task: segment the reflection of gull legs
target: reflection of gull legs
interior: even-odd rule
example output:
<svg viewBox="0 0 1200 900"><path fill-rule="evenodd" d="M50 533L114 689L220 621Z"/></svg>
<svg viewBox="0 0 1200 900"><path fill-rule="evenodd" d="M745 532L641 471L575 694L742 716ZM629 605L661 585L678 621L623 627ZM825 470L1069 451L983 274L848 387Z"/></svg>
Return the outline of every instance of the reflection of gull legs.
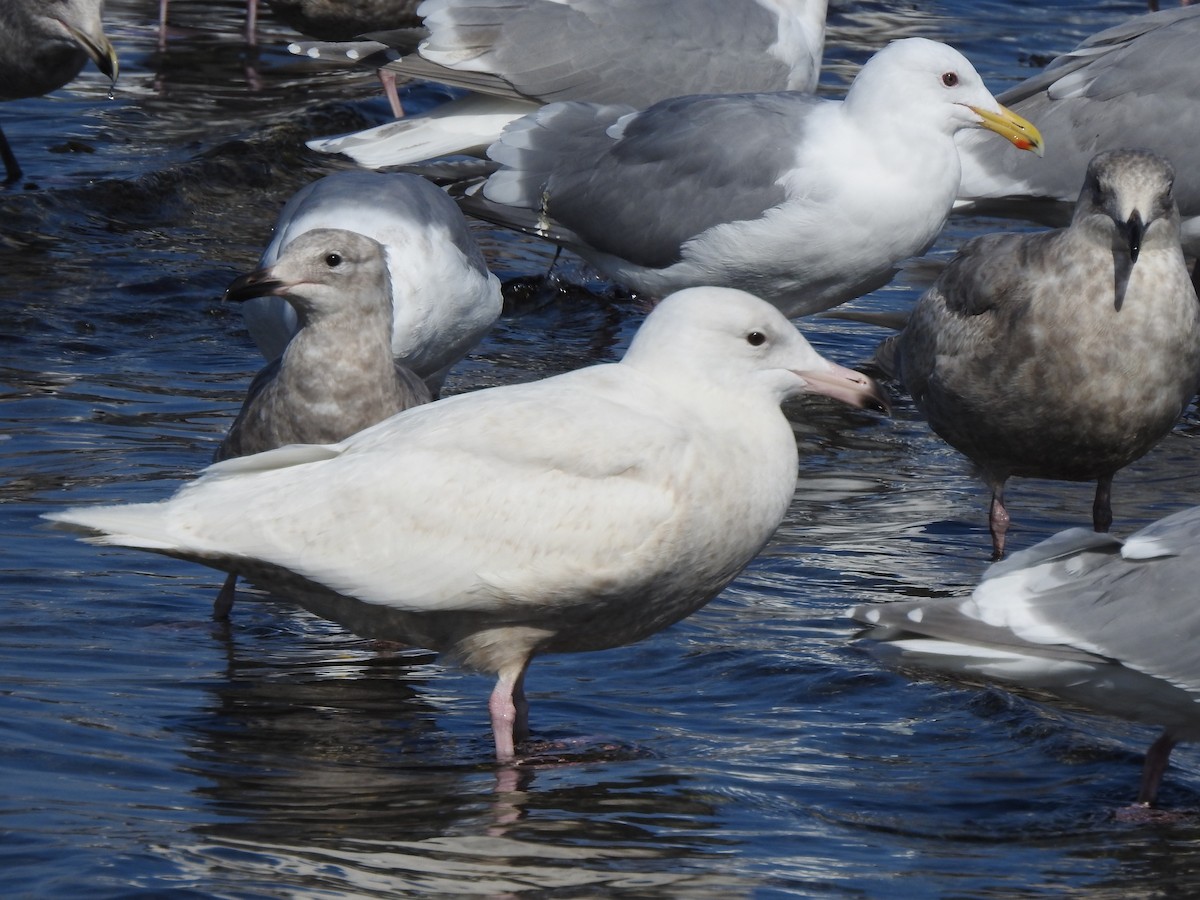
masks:
<svg viewBox="0 0 1200 900"><path fill-rule="evenodd" d="M256 35L257 29L257 0L247 0L247 8L245 34L246 43L251 46L255 46L257 39ZM159 50L165 50L167 42L167 21L169 0L159 0L159 33L158 46Z"/></svg>

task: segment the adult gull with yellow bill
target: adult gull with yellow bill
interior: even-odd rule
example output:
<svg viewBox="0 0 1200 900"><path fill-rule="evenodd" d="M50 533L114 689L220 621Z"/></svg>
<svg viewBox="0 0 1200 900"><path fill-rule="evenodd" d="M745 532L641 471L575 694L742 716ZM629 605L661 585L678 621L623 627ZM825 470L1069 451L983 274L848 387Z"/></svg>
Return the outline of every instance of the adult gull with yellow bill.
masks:
<svg viewBox="0 0 1200 900"><path fill-rule="evenodd" d="M923 251L940 233L958 191L960 168L954 134L962 129L987 128L1023 149L1041 153L1041 138L1033 125L998 105L969 61L952 47L920 37L892 42L865 63L841 102L794 92L688 96L664 101L641 112L624 106L555 103L512 124L488 153L503 167L489 177L478 195L462 200L469 213L546 237L576 251L608 278L642 294L659 297L683 287L709 284L744 289L773 303L789 317L825 310L888 283L900 262Z"/></svg>

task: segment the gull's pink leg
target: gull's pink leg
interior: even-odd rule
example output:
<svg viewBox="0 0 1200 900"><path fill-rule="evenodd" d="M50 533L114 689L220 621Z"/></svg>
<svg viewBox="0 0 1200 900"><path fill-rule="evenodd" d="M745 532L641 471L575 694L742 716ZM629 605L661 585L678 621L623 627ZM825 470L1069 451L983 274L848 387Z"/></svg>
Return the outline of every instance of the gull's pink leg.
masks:
<svg viewBox="0 0 1200 900"><path fill-rule="evenodd" d="M527 657L520 665L502 670L489 700L489 711L498 761L507 762L515 759L515 745L528 738L528 704L523 689L524 677L530 661Z"/></svg>
<svg viewBox="0 0 1200 900"><path fill-rule="evenodd" d="M165 50L167 42L167 22L168 6L169 0L159 0L159 27L158 46L160 51Z"/></svg>
<svg viewBox="0 0 1200 900"><path fill-rule="evenodd" d="M246 42L251 47L256 46L257 40L257 0L247 0L246 33Z"/></svg>
<svg viewBox="0 0 1200 900"><path fill-rule="evenodd" d="M389 69L382 68L378 69L378 77L395 118L402 118L406 115L399 97L396 84L396 73Z"/></svg>

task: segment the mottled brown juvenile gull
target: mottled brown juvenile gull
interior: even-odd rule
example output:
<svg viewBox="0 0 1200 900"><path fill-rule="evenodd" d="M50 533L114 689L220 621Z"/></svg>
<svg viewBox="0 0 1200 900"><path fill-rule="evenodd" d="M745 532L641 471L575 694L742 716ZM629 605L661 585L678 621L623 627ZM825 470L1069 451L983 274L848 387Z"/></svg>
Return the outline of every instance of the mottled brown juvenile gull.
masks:
<svg viewBox="0 0 1200 900"><path fill-rule="evenodd" d="M102 22L103 0L4 0L0 5L0 102L39 96L55 90L74 79L90 58L98 69L115 82L118 72L118 57L104 31ZM22 171L2 129L0 129L0 157L4 162L6 173L5 183L13 183L21 177Z"/></svg>
<svg viewBox="0 0 1200 900"><path fill-rule="evenodd" d="M303 233L285 247L276 263L235 280L226 293L226 299L238 302L261 296L281 296L298 312L299 328L282 355L259 372L250 386L244 405L216 454L216 461L260 452L291 443L334 443L401 410L430 401L429 389L417 374L395 361L391 351L392 299L384 249L378 242L349 230L317 229Z"/></svg>
<svg viewBox="0 0 1200 900"><path fill-rule="evenodd" d="M384 247L372 239L347 230L319 229L306 232L287 244L276 263L235 280L224 297L236 303L267 295L283 297L297 312L299 329L281 356L262 369L253 380L239 414L213 457L217 461L258 453L290 444L335 443L402 410L430 401L428 385L392 356L392 299ZM214 619L226 619L233 605L237 575L229 574L214 604Z"/></svg>
<svg viewBox="0 0 1200 900"><path fill-rule="evenodd" d="M256 582L362 634L440 650L498 679L489 704L497 759L510 761L529 730L523 682L531 658L539 653L599 650L639 640L693 613L723 589L766 543L789 507L797 477L797 444L780 402L803 393L825 394L856 405L881 402L877 387L863 375L828 363L773 307L745 293L702 287L668 297L648 315L621 362L589 367L543 380L467 393L408 410L338 444L291 447L217 464L172 498L160 503L67 510L50 517L92 532L91 542L146 549L246 574Z"/></svg>
<svg viewBox="0 0 1200 900"><path fill-rule="evenodd" d="M1123 540L1081 529L1070 529L992 566L971 596L859 605L850 613L856 620L874 627L866 634L876 655L903 667L914 666L1051 694L1102 712L1164 729L1147 753L1137 803L1152 806L1175 743L1200 740L1200 609L1195 588L1200 579L1200 506L1168 516Z"/></svg>
<svg viewBox="0 0 1200 900"><path fill-rule="evenodd" d="M1003 135L1021 148L1041 152L1038 130L996 103L967 59L952 48L923 38L895 41L865 63L842 102L791 92L691 96L665 101L640 112L625 107L575 103L552 104L510 126L488 153L503 166L484 183L484 202L465 197L467 212L550 238L576 251L607 277L645 295L660 296L686 286L712 284L749 290L793 317L829 308L888 283L900 261L920 252L939 235L960 184L958 158L953 136L959 129L983 127Z"/></svg>
<svg viewBox="0 0 1200 900"><path fill-rule="evenodd" d="M1129 147L1147 148L1167 157L1178 169L1174 192L1183 220L1184 246L1190 256L1200 253L1200 166L1196 163L1200 142L1200 106L1197 102L1200 68L1200 5L1140 16L1088 38L1078 48L1055 59L1045 70L1002 94L999 100L1037 123L1046 138L1046 157L1031 164L1019 154L998 154L995 147L966 132L958 137L963 168L960 199L972 202L963 209L1019 213L1060 226L1068 215L1045 203L1071 204L1091 157L1102 150Z"/></svg>
<svg viewBox="0 0 1200 900"><path fill-rule="evenodd" d="M272 239L259 262L262 267L273 265L282 249L304 232L319 228L344 229L371 237L385 247L393 302L393 353L398 361L424 379L436 397L451 366L463 358L493 326L503 307L499 280L489 270L461 212L443 191L415 175L347 171L330 175L302 188L286 203L275 224ZM297 327L296 311L281 297L266 297L248 301L243 307L247 329L268 360L278 358Z"/></svg>
<svg viewBox="0 0 1200 900"><path fill-rule="evenodd" d="M1004 504L1004 486L1010 476L1097 482L1093 516L1094 530L1106 532L1111 522L1110 489L1114 473L1146 453L1171 430L1194 395L1200 375L1200 308L1180 247L1179 216L1172 198L1173 169L1165 159L1145 151L1117 150L1099 154L1091 163L1069 228L1034 234L993 234L970 240L916 305L905 328L881 347L880 359L890 363L935 432L976 464L992 491L989 521L995 558L1002 556L1009 516Z"/></svg>
<svg viewBox="0 0 1200 900"><path fill-rule="evenodd" d="M813 91L817 84L824 42L827 0L425 0L418 9L426 29L374 36L405 54L381 70L415 80L439 82L472 91L469 97L442 105L427 114L405 118L350 135L309 141L309 147L323 152L344 154L369 167L410 164L446 154L479 153L499 137L505 125L551 101L582 100L643 108L660 100L688 94L786 90ZM328 55L332 48L300 44L292 50L316 56Z"/></svg>

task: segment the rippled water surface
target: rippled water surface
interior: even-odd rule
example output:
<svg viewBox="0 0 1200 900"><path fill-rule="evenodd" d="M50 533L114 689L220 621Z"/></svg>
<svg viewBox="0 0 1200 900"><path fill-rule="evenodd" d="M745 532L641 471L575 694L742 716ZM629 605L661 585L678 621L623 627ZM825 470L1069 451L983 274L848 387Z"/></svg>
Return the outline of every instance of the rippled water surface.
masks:
<svg viewBox="0 0 1200 900"><path fill-rule="evenodd" d="M430 654L377 647L276 599L243 592L226 628L208 619L220 574L171 560L86 546L39 525L38 514L73 503L159 499L205 464L261 361L221 290L256 261L278 208L296 188L339 165L304 150L303 138L360 128L387 115L371 75L294 60L280 49L292 33L266 17L256 55L240 40L241 3L173 2L177 33L159 54L151 0L109 0L109 22L124 70L114 95L95 71L51 97L5 104L2 122L28 173L24 183L0 192L0 837L5 897L382 897L386 896L873 897L1186 896L1200 890L1200 817L1134 826L1112 816L1132 798L1150 730L1009 695L934 681L913 682L882 669L855 647L844 609L858 601L967 592L986 566L985 493L961 459L932 436L902 398L890 419L814 401L791 408L803 454L795 501L775 541L718 600L689 620L630 648L534 662L529 687L540 752L515 770L494 765L486 713L487 679L440 666ZM996 92L1032 72L1030 63L1143 9L1137 2L834 2L826 87L835 94L865 56L892 37L917 34L946 39L964 49ZM451 392L543 376L621 354L645 310L593 279L589 290L514 294L498 329L450 378ZM1174 434L1117 479L1113 505L1122 532L1198 501L1197 418L1191 412ZM1015 482L1010 492L1017 548L1088 519L1090 486ZM544 245L480 227L477 234L501 277L538 276L553 256ZM815 320L804 328L823 352L850 365L867 357L879 332L855 323ZM1198 752L1177 750L1161 802L1174 810L1200 807ZM952 223L934 251L945 256L966 237L1012 224L964 219ZM908 305L920 289L903 278L860 304L885 309Z"/></svg>

